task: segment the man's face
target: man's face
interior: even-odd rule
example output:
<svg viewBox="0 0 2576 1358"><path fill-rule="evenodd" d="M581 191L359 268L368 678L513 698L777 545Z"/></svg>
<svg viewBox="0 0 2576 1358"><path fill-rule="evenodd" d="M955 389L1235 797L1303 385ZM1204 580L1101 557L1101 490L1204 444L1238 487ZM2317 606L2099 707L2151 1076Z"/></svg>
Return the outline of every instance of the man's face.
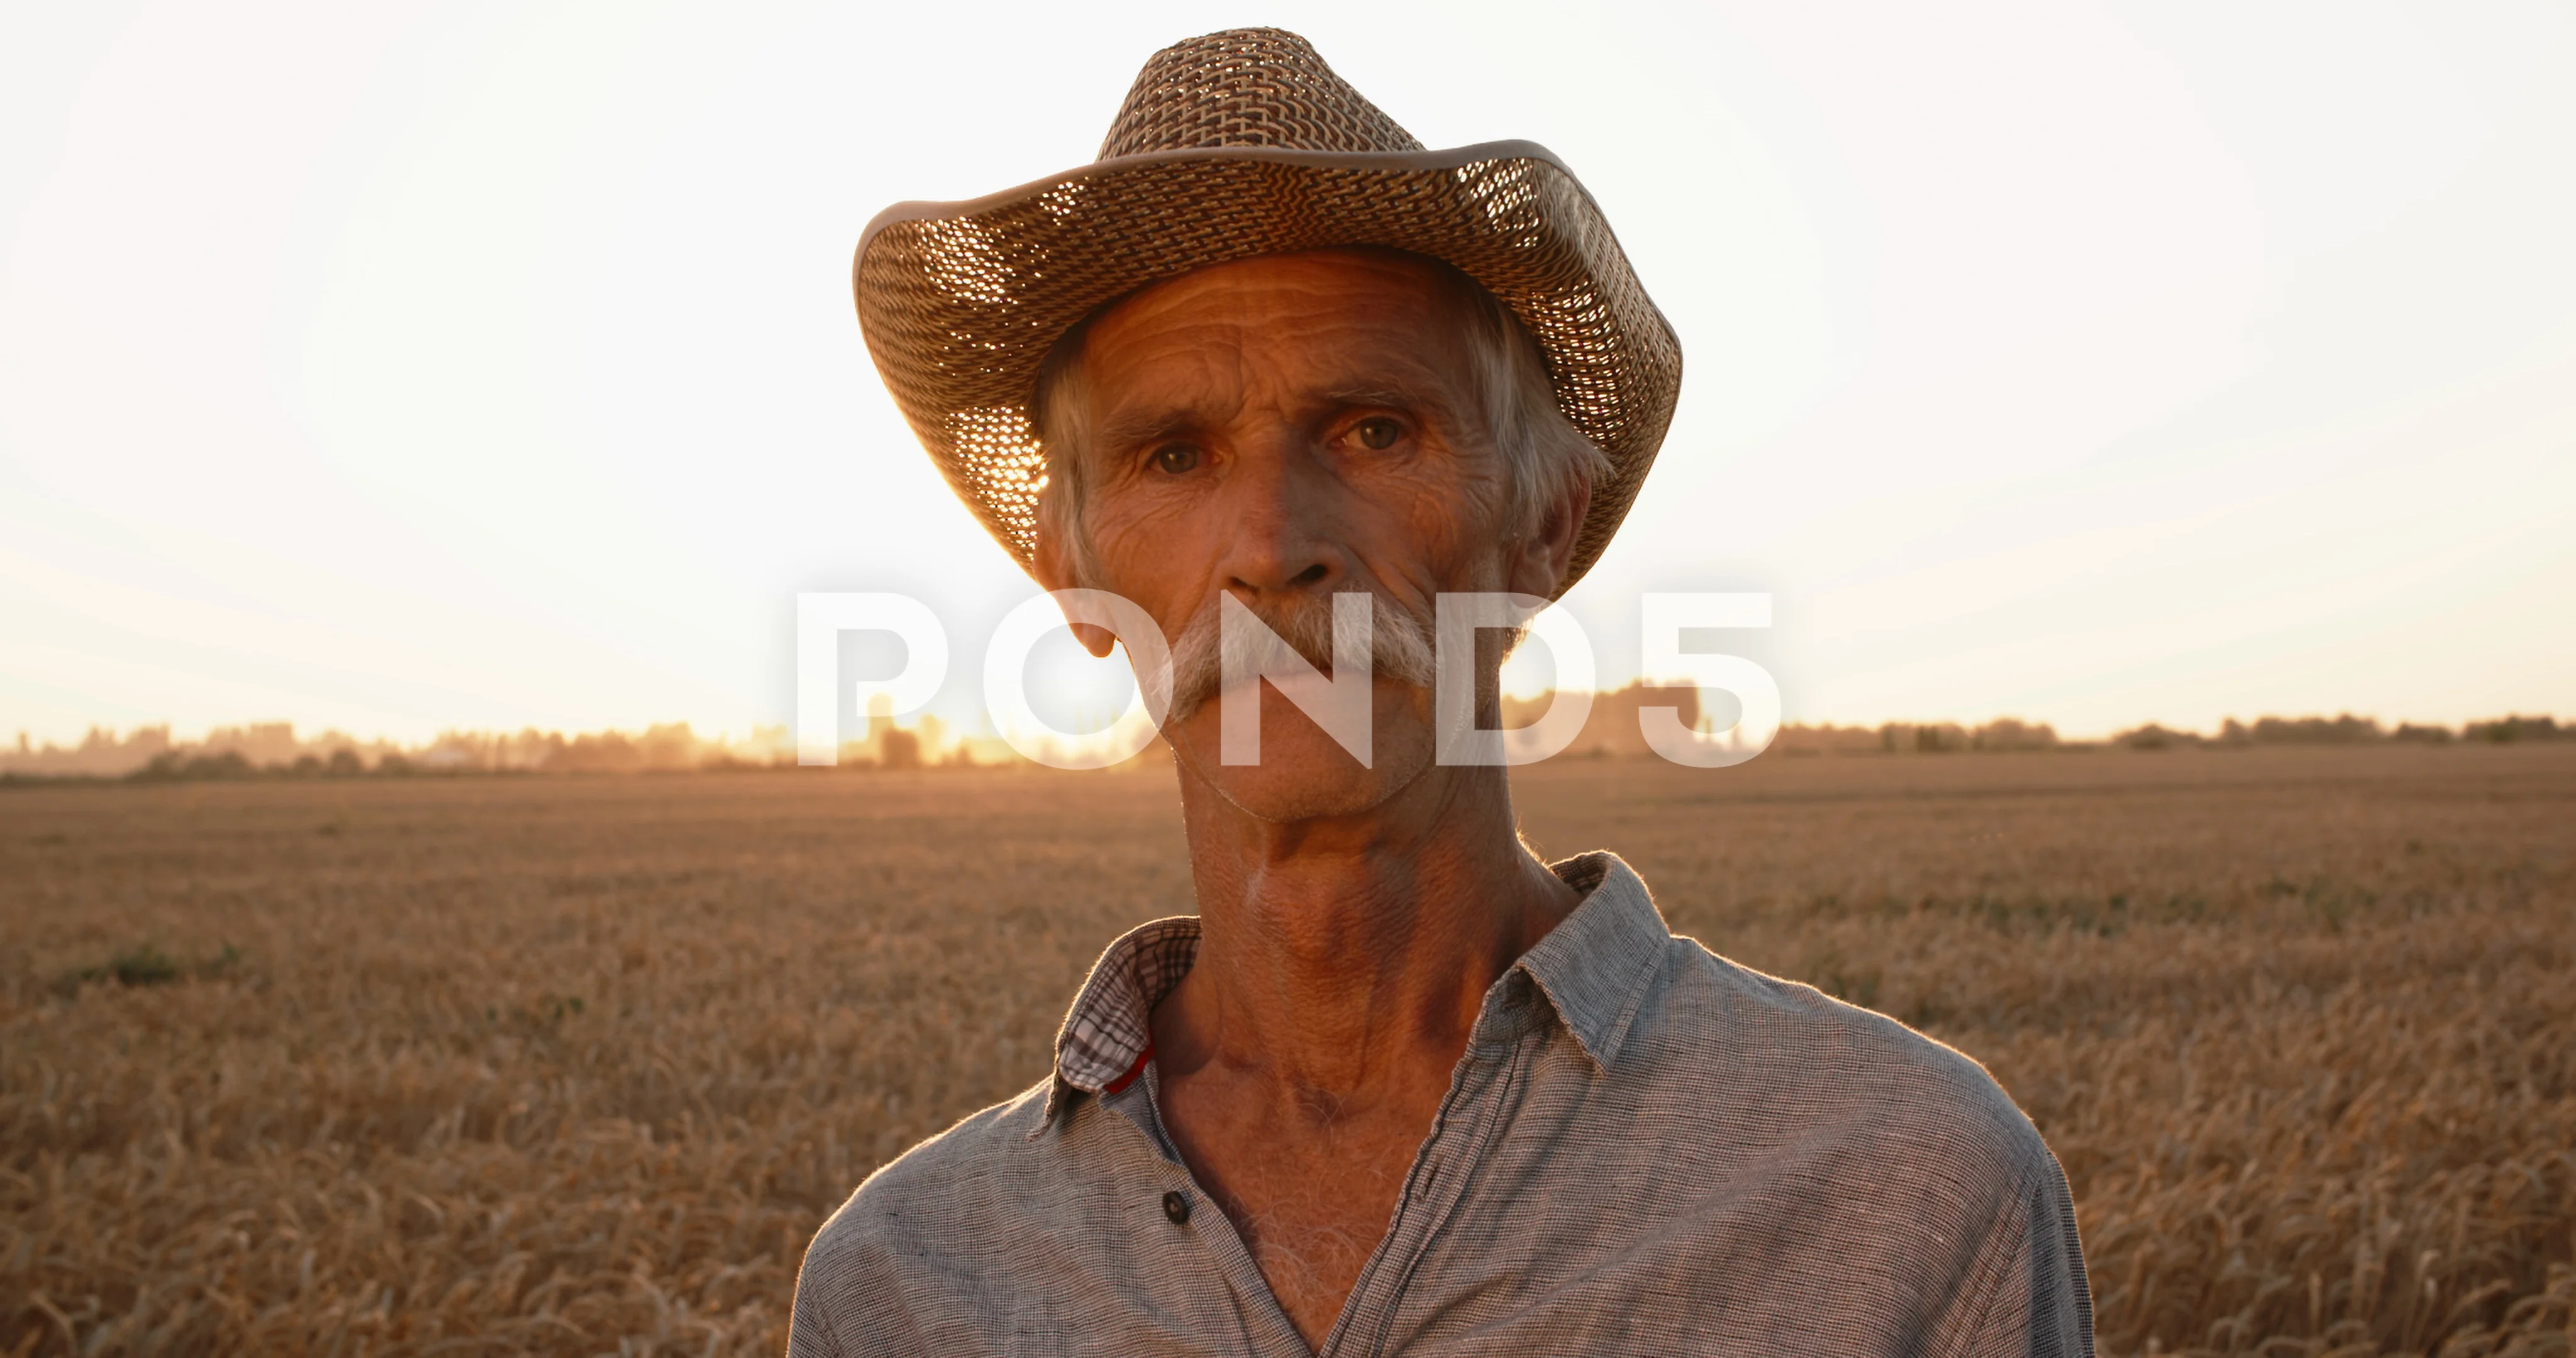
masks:
<svg viewBox="0 0 2576 1358"><path fill-rule="evenodd" d="M1506 590L1549 595L1564 561L1509 522L1508 471L1484 424L1455 286L1419 260L1370 252L1319 252L1256 258L1186 274L1125 301L1092 324L1082 358L1090 428L1083 521L1093 549L1092 571L1077 582L1063 542L1041 542L1040 576L1052 589L1078 583L1129 597L1176 639L1229 592L1284 635L1300 610L1329 615L1331 594L1357 589L1374 593L1381 634L1400 608L1429 626L1439 592ZM1352 813L1380 803L1433 765L1432 691L1380 673L1373 679L1374 767L1365 768L1273 688L1261 684L1261 763L1232 767L1219 761L1220 703L1207 702L1165 726L1179 758L1238 807L1272 820Z"/></svg>

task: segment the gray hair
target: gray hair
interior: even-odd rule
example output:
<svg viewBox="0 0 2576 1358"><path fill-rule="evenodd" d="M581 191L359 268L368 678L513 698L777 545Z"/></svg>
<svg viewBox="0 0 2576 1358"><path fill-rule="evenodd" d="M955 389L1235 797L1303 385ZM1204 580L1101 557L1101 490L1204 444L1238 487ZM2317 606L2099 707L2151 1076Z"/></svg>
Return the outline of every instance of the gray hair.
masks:
<svg viewBox="0 0 2576 1358"><path fill-rule="evenodd" d="M1572 424L1557 403L1544 356L1526 328L1493 293L1450 265L1412 255L1439 273L1464 331L1471 378L1486 431L1503 457L1507 482L1507 521L1515 537L1535 531L1546 507L1576 487L1594 486L1613 469L1607 456ZM1087 496L1088 424L1077 413L1089 409L1082 360L1088 320L1061 336L1041 366L1031 411L1047 460L1039 511L1040 533L1061 535L1070 549L1077 577L1096 578L1092 549L1081 513Z"/></svg>

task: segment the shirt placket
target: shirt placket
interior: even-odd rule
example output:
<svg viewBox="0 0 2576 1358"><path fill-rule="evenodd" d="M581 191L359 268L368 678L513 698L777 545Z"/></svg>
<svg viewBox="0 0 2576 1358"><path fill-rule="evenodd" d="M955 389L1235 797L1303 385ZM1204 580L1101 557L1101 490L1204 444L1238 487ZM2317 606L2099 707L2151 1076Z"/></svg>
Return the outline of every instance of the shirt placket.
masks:
<svg viewBox="0 0 2576 1358"><path fill-rule="evenodd" d="M1513 1091L1527 1071L1535 1031L1528 984L1515 971L1496 984L1453 1074L1450 1091L1408 1174L1389 1231L1361 1273L1343 1313L1315 1358L1369 1358L1386 1352L1403 1302L1417 1282L1429 1248L1456 1212L1513 1104Z"/></svg>
<svg viewBox="0 0 2576 1358"><path fill-rule="evenodd" d="M1234 1294L1238 1314L1227 1317L1202 1317L1204 1334L1241 1324L1255 1358L1311 1358L1311 1353L1276 1299L1233 1224L1196 1181L1162 1126L1159 1110L1159 1073L1149 1061L1138 1079L1117 1094L1103 1096L1102 1102L1129 1120L1153 1151L1152 1180L1143 1189L1161 1201L1157 1209L1169 1232L1170 1250L1181 1267L1212 1265Z"/></svg>
<svg viewBox="0 0 2576 1358"><path fill-rule="evenodd" d="M1308 1350L1240 1236L1190 1172L1161 1124L1158 1072L1149 1060L1134 1084L1102 1100L1128 1119L1154 1150L1155 1167L1150 1191L1167 1202L1163 1214L1178 1231L1178 1248L1201 1256L1226 1279L1242 1309L1255 1355L1267 1358L1355 1358L1383 1353L1400 1306L1430 1246L1468 1191L1485 1148L1501 1127L1513 1088L1529 1065L1529 1047L1537 1038L1531 985L1515 971L1497 983L1481 1014L1428 1136L1417 1152L1387 1231L1357 1280L1345 1308L1320 1349Z"/></svg>

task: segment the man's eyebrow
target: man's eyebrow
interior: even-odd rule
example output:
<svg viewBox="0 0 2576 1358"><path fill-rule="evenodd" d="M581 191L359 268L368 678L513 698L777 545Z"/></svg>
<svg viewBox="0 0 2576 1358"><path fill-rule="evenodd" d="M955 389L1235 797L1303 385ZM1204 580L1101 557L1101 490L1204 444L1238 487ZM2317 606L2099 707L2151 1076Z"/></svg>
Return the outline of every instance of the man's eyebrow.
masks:
<svg viewBox="0 0 2576 1358"><path fill-rule="evenodd" d="M1383 407L1406 410L1426 405L1437 406L1443 404L1423 393L1384 385L1352 385L1327 389L1316 394L1318 403L1342 408L1359 407Z"/></svg>
<svg viewBox="0 0 2576 1358"><path fill-rule="evenodd" d="M1098 449L1123 452L1169 439L1192 438L1216 421L1203 411L1185 406L1147 406L1113 413L1102 419L1094 434ZM1370 407L1425 413L1444 419L1455 415L1450 402L1430 382L1417 386L1361 381L1329 386L1311 392L1304 400L1311 409L1334 411Z"/></svg>
<svg viewBox="0 0 2576 1358"><path fill-rule="evenodd" d="M1453 423L1457 413L1448 397L1431 384L1419 386L1399 386L1380 383L1355 383L1327 388L1316 393L1314 399L1317 406L1332 410L1373 407L1431 415L1436 423Z"/></svg>
<svg viewBox="0 0 2576 1358"><path fill-rule="evenodd" d="M1205 422L1198 414L1184 408L1157 407L1118 412L1104 419L1097 432L1098 445L1103 449L1118 450L1134 447L1168 438L1182 437L1197 432Z"/></svg>

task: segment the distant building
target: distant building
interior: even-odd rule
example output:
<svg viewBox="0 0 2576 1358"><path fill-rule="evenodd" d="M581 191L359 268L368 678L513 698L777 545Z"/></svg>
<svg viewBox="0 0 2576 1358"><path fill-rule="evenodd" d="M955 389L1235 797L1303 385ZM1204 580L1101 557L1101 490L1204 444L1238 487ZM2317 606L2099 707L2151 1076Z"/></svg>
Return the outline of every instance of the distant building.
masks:
<svg viewBox="0 0 2576 1358"><path fill-rule="evenodd" d="M1556 758L1648 756L1654 753L1645 740L1639 714L1646 707L1676 708L1675 717L1685 729L1698 730L1701 714L1697 688L1689 686L1649 686L1641 682L1616 691L1597 694L1579 734ZM1506 730L1526 727L1542 719L1555 699L1554 693L1544 693L1532 699L1503 698L1503 719Z"/></svg>

